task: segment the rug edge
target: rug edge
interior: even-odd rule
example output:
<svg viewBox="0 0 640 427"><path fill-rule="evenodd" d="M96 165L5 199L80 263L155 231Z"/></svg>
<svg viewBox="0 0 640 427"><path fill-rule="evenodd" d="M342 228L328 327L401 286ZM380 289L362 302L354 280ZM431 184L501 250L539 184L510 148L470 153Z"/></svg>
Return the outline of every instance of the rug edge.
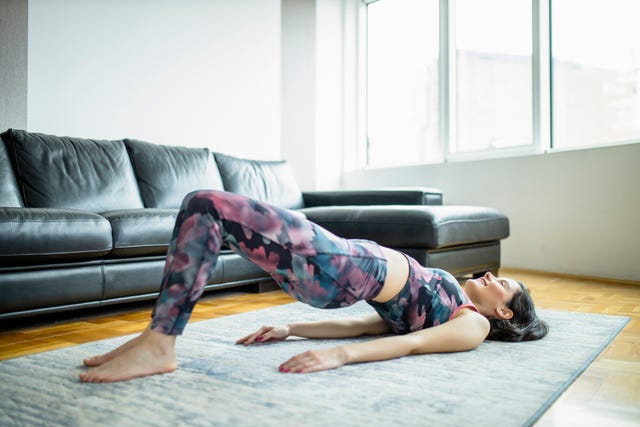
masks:
<svg viewBox="0 0 640 427"><path fill-rule="evenodd" d="M600 347L578 368L574 372L559 388L558 390L551 395L547 401L543 403L541 407L523 424L523 427L529 427L536 423L539 419L556 401L582 374L611 343L631 320L629 316L609 316L614 317L620 317L621 322L616 329L614 329Z"/></svg>

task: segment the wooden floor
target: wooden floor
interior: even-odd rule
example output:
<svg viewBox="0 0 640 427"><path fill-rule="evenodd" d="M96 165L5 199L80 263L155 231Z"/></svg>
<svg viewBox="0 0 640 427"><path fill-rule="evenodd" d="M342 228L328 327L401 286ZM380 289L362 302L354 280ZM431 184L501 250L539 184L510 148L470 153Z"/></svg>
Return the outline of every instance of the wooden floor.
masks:
<svg viewBox="0 0 640 427"><path fill-rule="evenodd" d="M629 316L631 321L613 342L555 403L538 422L535 426L640 426L640 285L620 284L523 271L502 269L500 274L524 281L530 288L538 307L545 308ZM4 322L0 328L0 360L46 351L92 341L139 332L145 327L148 321L151 302L129 305L19 321ZM192 322L288 303L294 301L281 291L258 294L236 291L218 291L204 296L194 311Z"/></svg>

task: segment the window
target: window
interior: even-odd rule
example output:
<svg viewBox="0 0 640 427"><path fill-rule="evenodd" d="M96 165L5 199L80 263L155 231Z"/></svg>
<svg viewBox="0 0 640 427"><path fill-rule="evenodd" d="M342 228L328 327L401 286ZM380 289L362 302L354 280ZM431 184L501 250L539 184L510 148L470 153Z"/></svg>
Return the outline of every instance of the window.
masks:
<svg viewBox="0 0 640 427"><path fill-rule="evenodd" d="M437 0L395 0L372 3L367 7L367 32L368 36L367 65L367 152L368 164L377 166L412 163L421 163L441 160L438 130L438 51L438 23L439 17Z"/></svg>
<svg viewBox="0 0 640 427"><path fill-rule="evenodd" d="M640 14L640 3L636 0L554 0L552 4L551 14L552 18L553 118L553 148L569 148L600 145L636 140L640 140L640 26L637 21Z"/></svg>
<svg viewBox="0 0 640 427"><path fill-rule="evenodd" d="M635 22L640 14L639 0L363 0L367 11L366 120L368 166L377 166L473 159L640 141L640 26Z"/></svg>
<svg viewBox="0 0 640 427"><path fill-rule="evenodd" d="M456 125L450 136L449 153L472 152L533 144L532 115L532 8L531 0L456 0L451 15L454 30L451 43L455 52L450 68L455 76L455 91L451 123Z"/></svg>

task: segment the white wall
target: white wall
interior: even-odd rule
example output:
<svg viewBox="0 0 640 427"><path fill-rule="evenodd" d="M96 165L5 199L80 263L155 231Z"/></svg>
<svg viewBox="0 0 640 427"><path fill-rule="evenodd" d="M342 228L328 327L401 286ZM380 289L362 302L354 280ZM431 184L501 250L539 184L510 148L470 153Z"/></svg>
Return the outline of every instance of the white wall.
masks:
<svg viewBox="0 0 640 427"><path fill-rule="evenodd" d="M186 0L178 2L167 0L29 0L28 110L27 129L31 131L91 138L137 138L161 144L203 146L238 156L262 159L288 159L302 188L308 190L339 187L345 155L345 140L355 141L356 122L357 23L360 0Z"/></svg>
<svg viewBox="0 0 640 427"><path fill-rule="evenodd" d="M282 0L282 157L288 159L303 190L334 189L341 185L341 175L346 162L354 158L349 149L354 147L346 142L356 140L357 122L356 76L358 71L357 29L359 0Z"/></svg>
<svg viewBox="0 0 640 427"><path fill-rule="evenodd" d="M280 158L280 0L247 0L239 1L217 0L29 0L28 102L27 125L29 131L93 138L136 138L164 144L205 146L231 154L255 158Z"/></svg>
<svg viewBox="0 0 640 427"><path fill-rule="evenodd" d="M345 188L366 188L392 186L433 186L443 190L446 204L482 205L498 208L510 217L511 235L503 244L502 265L511 267L635 281L640 281L640 143L629 145L502 159L346 172L345 177Z"/></svg>
<svg viewBox="0 0 640 427"><path fill-rule="evenodd" d="M281 52L282 58L281 73L281 102L282 106L281 125L282 140L281 144L282 158L287 159L301 188L305 190L312 190L316 188L316 177L315 168L316 162L316 34L315 30L316 12L315 0L282 0L281 7L282 12L281 25Z"/></svg>

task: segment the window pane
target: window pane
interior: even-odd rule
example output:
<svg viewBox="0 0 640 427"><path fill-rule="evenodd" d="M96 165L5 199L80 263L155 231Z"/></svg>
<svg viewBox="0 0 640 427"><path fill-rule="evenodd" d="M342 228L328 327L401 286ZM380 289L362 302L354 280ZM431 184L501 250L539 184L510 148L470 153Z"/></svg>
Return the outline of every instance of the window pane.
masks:
<svg viewBox="0 0 640 427"><path fill-rule="evenodd" d="M367 112L368 164L376 166L438 161L442 158L438 134L438 53L439 49L438 28L438 0L382 0L367 6L368 15L367 42Z"/></svg>
<svg viewBox="0 0 640 427"><path fill-rule="evenodd" d="M532 115L532 7L531 0L456 0L453 13L455 24L454 37L456 73L455 90L456 137L450 141L450 153L457 153L533 144Z"/></svg>
<svg viewBox="0 0 640 427"><path fill-rule="evenodd" d="M637 21L640 14L640 2L635 0L553 0L552 5L553 126L553 145L557 148L581 147L636 140L640 140L640 26Z"/></svg>

